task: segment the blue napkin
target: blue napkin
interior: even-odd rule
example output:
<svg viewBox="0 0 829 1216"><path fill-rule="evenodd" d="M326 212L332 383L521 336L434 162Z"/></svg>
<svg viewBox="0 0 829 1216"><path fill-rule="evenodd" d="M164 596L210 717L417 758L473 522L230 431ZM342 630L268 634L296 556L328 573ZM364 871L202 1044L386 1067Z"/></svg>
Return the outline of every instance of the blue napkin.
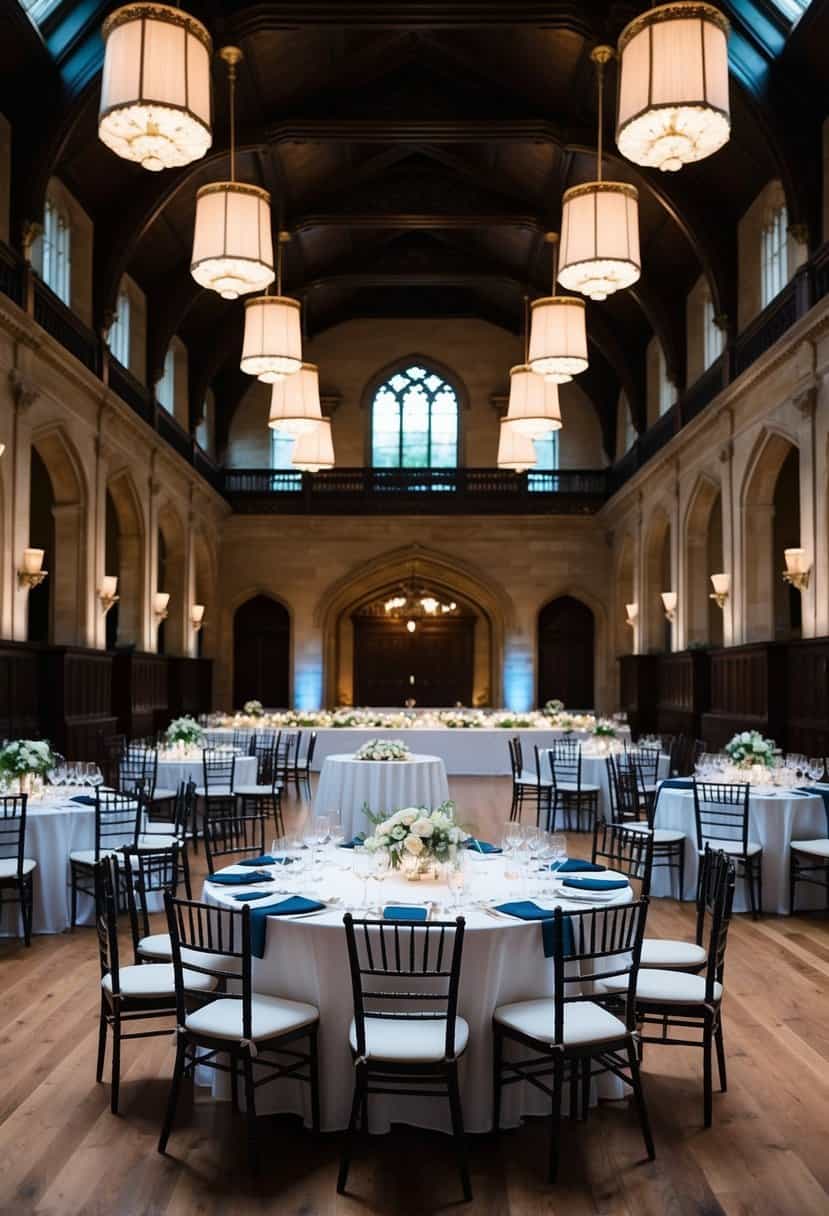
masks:
<svg viewBox="0 0 829 1216"><path fill-rule="evenodd" d="M272 881L272 876L266 872L256 871L249 873L236 873L228 871L221 871L207 877L207 882L230 886L237 885L246 885Z"/></svg>
<svg viewBox="0 0 829 1216"><path fill-rule="evenodd" d="M86 795L80 795L71 797L71 801L81 805L95 807L96 805L96 799L94 796Z"/></svg>
<svg viewBox="0 0 829 1216"><path fill-rule="evenodd" d="M588 878L574 878L572 879L565 879L562 884L563 886L580 890L593 891L606 891L621 890L629 886L627 879L609 880L603 880Z"/></svg>
<svg viewBox="0 0 829 1216"><path fill-rule="evenodd" d="M267 865L284 865L291 864L294 859L286 856L276 856L268 854L264 854L255 858L242 860L236 864L252 867Z"/></svg>
<svg viewBox="0 0 829 1216"><path fill-rule="evenodd" d="M828 815L829 813L829 788L823 789L812 787L797 787L797 792L809 795L817 795L822 798Z"/></svg>
<svg viewBox="0 0 829 1216"><path fill-rule="evenodd" d="M470 836L465 842L465 847L470 850L479 852L483 854L499 854L503 852L502 848L486 841Z"/></svg>
<svg viewBox="0 0 829 1216"><path fill-rule="evenodd" d="M386 906L383 911L383 919L388 920L413 922L426 921L428 913L426 907L414 906Z"/></svg>
<svg viewBox="0 0 829 1216"><path fill-rule="evenodd" d="M351 841L345 842L339 846L342 848L351 849L362 846L365 841L364 835L358 834L353 837Z"/></svg>
<svg viewBox="0 0 829 1216"><path fill-rule="evenodd" d="M526 921L542 921L542 940L545 957L552 957L555 952L555 914L553 910L541 908L531 900L509 902L498 906L495 910ZM574 949L572 927L569 917L565 916L561 921L565 954L573 953Z"/></svg>
<svg viewBox="0 0 829 1216"><path fill-rule="evenodd" d="M251 893L236 893L232 894L231 898L240 902L244 902L258 900L272 897L272 892L253 892Z"/></svg>
<svg viewBox="0 0 829 1216"><path fill-rule="evenodd" d="M561 863L555 862L550 865L549 869L558 873L588 872L599 872L606 871L607 867L587 860L575 858L571 859L567 859Z"/></svg>
<svg viewBox="0 0 829 1216"><path fill-rule="evenodd" d="M269 916L292 915L322 910L326 905L317 901L300 896L291 896L278 902L251 909L250 920L252 954L258 958L264 958L266 934L266 921Z"/></svg>
<svg viewBox="0 0 829 1216"><path fill-rule="evenodd" d="M693 785L693 778L689 777L677 777L665 779L660 783L660 788L690 789Z"/></svg>

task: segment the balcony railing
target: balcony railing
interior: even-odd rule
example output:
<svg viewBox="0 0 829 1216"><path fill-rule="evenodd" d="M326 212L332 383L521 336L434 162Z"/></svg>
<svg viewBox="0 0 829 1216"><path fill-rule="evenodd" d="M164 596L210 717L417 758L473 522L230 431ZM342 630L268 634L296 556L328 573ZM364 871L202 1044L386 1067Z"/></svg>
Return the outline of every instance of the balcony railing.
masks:
<svg viewBox="0 0 829 1216"><path fill-rule="evenodd" d="M243 513L312 514L512 514L590 514L597 510L608 494L606 470L564 470L545 473L517 474L492 468L406 469L345 468L313 474L263 469L224 470L223 489L236 511Z"/></svg>

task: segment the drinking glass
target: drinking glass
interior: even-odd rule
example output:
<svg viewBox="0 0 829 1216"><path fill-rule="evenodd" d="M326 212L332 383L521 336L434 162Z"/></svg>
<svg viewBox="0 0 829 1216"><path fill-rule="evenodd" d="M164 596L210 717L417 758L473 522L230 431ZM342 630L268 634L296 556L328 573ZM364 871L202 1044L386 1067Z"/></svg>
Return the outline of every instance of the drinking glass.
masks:
<svg viewBox="0 0 829 1216"><path fill-rule="evenodd" d="M331 812L328 817L329 821L328 844L333 848L337 848L344 843L344 832L341 812Z"/></svg>
<svg viewBox="0 0 829 1216"><path fill-rule="evenodd" d="M451 907L456 911L461 905L461 897L466 884L465 863L465 858L460 852L454 860L449 863L446 868L446 880L451 896Z"/></svg>
<svg viewBox="0 0 829 1216"><path fill-rule="evenodd" d="M810 757L807 762L807 773L811 781L820 781L824 774L824 761L822 757Z"/></svg>
<svg viewBox="0 0 829 1216"><path fill-rule="evenodd" d="M368 899L367 888L369 876L373 863L372 854L362 847L356 845L352 852L352 866L355 878L361 885L361 900L358 908L364 911L367 907Z"/></svg>

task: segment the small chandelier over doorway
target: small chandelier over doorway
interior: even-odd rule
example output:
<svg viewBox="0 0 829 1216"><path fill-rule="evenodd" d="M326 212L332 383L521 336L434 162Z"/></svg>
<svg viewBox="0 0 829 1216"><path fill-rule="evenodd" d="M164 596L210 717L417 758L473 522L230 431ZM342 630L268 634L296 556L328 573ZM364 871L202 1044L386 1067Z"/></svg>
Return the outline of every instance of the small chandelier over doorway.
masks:
<svg viewBox="0 0 829 1216"><path fill-rule="evenodd" d="M453 600L445 600L415 578L413 573L389 599L385 600L383 606L386 617L392 620L405 620L407 632L415 633L418 623L427 619L438 619L443 616L454 614L458 611L458 604Z"/></svg>

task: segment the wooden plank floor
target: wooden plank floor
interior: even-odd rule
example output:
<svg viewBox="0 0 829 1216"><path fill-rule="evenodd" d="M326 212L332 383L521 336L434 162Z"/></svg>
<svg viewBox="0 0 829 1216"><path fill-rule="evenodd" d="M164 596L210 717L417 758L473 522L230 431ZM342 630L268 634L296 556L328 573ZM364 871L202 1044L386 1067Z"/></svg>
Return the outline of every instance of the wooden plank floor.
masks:
<svg viewBox="0 0 829 1216"><path fill-rule="evenodd" d="M287 1117L262 1120L265 1169L259 1184L245 1175L243 1119L197 1090L193 1101L186 1092L166 1159L155 1152L173 1054L173 1036L127 1043L123 1050L121 1117L109 1115L109 1087L94 1082L98 995L98 967L94 932L87 927L72 934L36 938L30 950L4 939L0 948L0 1213L105 1216L277 1213L281 1216L386 1215L447 1212L460 1206L457 1180L446 1138L405 1128L375 1139L351 1170L353 1197L339 1198L334 1191L340 1136L313 1138ZM636 1123L624 1101L594 1109L587 1124L563 1121L563 1167L556 1188L544 1182L547 1121L536 1120L513 1132L470 1138L475 1200L467 1209L483 1216L692 1216L827 1216L829 1205L829 920L822 914L791 918L766 918L758 924L737 916L730 938L724 1009L730 1092L715 1096L715 1126L702 1130L700 1054L689 1049L648 1047L644 1081L656 1138L657 1160L646 1164ZM493 839L509 805L507 780L463 778L450 782L464 822ZM692 936L691 908L655 900L648 931L653 936ZM585 851L585 837L571 840L573 853ZM294 799L288 813L301 814L303 805ZM201 852L194 873L204 870Z"/></svg>

